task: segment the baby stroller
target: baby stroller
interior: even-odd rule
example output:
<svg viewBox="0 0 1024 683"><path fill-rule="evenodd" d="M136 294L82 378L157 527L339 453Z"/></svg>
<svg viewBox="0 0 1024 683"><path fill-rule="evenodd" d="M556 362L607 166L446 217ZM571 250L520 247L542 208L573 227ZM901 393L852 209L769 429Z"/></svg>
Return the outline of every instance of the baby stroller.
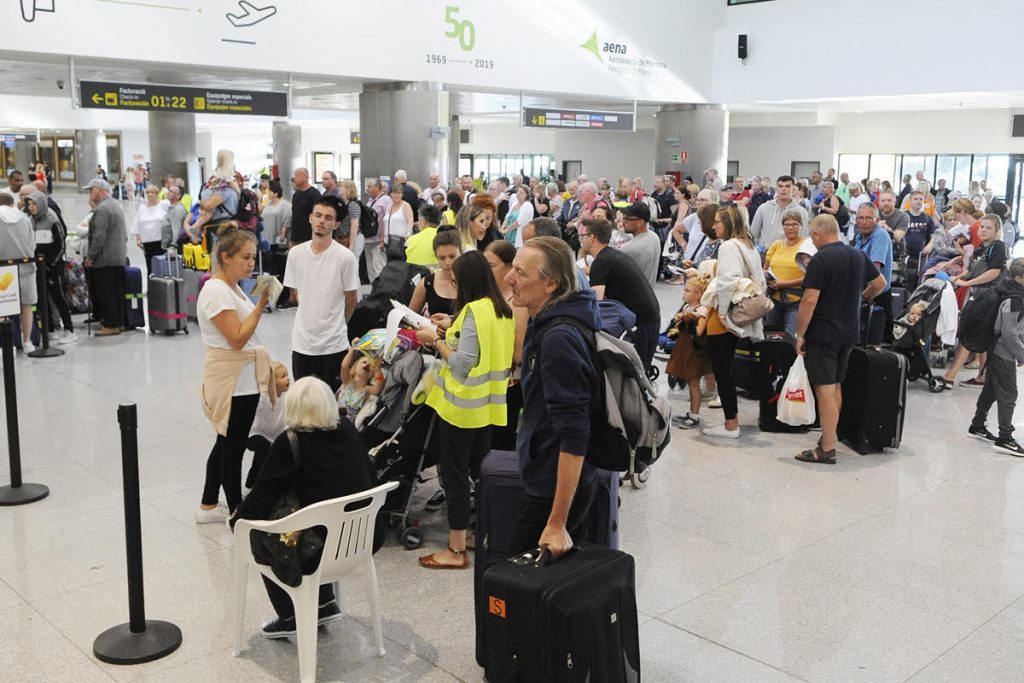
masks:
<svg viewBox="0 0 1024 683"><path fill-rule="evenodd" d="M416 351L408 350L401 353L385 371L385 382L376 411L363 425L361 436L368 449L379 482L398 481L400 486L389 494L380 513L389 527L397 529L398 538L406 549L419 548L423 542L423 534L416 520L409 519L412 497L423 470L436 464L439 460L434 436L437 417L436 413L423 403L413 403L417 388L426 371L424 357Z"/></svg>
<svg viewBox="0 0 1024 683"><path fill-rule="evenodd" d="M928 346L935 332L940 313L942 293L947 284L943 279L931 278L918 286L908 300L905 314L894 322L892 350L908 357L908 380L925 379L931 391L937 393L944 391L944 383L942 379L933 375L930 365L930 350ZM925 303L926 307L920 318L914 323L909 322L909 309L917 303Z"/></svg>

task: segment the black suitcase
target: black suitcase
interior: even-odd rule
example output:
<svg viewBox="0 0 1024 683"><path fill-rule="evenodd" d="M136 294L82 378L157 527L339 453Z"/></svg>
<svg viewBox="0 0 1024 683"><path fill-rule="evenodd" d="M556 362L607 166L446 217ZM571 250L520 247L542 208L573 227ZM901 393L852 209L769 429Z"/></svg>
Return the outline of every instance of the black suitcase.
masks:
<svg viewBox="0 0 1024 683"><path fill-rule="evenodd" d="M146 327L144 308L143 282L141 269L137 267L127 266L125 270L126 281L125 292L125 321L124 325L127 330Z"/></svg>
<svg viewBox="0 0 1024 683"><path fill-rule="evenodd" d="M896 449L901 445L906 399L908 364L906 356L891 351L857 347L851 351L846 378L842 385L843 402L839 418L837 433L839 438L859 453L879 452L885 448Z"/></svg>
<svg viewBox="0 0 1024 683"><path fill-rule="evenodd" d="M181 330L188 334L188 315L185 298L185 290L183 278L150 276L149 280L148 301L149 328L152 333L163 332L169 336Z"/></svg>
<svg viewBox="0 0 1024 683"><path fill-rule="evenodd" d="M808 430L807 426L792 426L777 420L778 401L781 395L781 391L790 370L796 359L795 341L792 336L785 332L766 332L764 341L758 345L757 390L759 401L759 413L758 426L761 431L768 432L802 433Z"/></svg>
<svg viewBox="0 0 1024 683"><path fill-rule="evenodd" d="M581 543L557 562L537 565L535 550L499 563L485 573L482 586L487 605L484 621L487 647L486 677L491 683L513 681L525 683L567 681L611 682L640 681L640 653L635 588L635 565L631 555L597 545Z"/></svg>
<svg viewBox="0 0 1024 683"><path fill-rule="evenodd" d="M753 394L757 393L757 380L759 355L757 343L749 339L738 339L731 367L731 374L737 389Z"/></svg>
<svg viewBox="0 0 1024 683"><path fill-rule="evenodd" d="M481 590L483 576L487 569L509 557L511 540L517 521L523 494L523 486L519 471L518 454L513 451L492 450L481 463L477 495L476 550L474 554L474 593L476 612L477 662L484 667L486 663L485 639L482 620L486 605ZM618 549L619 473L600 470L598 474L598 489L581 529L575 534L579 539Z"/></svg>

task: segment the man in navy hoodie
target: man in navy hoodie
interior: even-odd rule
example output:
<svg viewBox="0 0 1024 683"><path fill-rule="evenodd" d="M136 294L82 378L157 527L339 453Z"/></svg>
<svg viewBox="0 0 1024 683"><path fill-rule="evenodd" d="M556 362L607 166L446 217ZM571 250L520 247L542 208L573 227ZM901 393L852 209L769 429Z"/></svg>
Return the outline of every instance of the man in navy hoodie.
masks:
<svg viewBox="0 0 1024 683"><path fill-rule="evenodd" d="M529 241L516 255L507 280L513 292L512 304L526 308L530 317L524 344L522 382L524 406L517 438L517 448L525 494L509 552L514 555L538 547L547 547L556 559L573 546L571 534L581 527L597 489L596 470L585 460L599 393L599 379L588 343L581 332L570 324L553 320L558 317L572 317L594 332L600 329L600 314L596 298L592 290L580 290L572 252L563 240L551 237L538 237Z"/></svg>

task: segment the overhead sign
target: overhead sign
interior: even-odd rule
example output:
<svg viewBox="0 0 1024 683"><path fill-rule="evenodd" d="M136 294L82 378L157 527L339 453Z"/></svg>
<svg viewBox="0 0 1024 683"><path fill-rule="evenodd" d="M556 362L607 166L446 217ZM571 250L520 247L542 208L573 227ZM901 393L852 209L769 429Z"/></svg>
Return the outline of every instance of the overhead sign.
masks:
<svg viewBox="0 0 1024 683"><path fill-rule="evenodd" d="M7 317L20 314L20 289L18 265L11 265L9 266L0 266L0 317Z"/></svg>
<svg viewBox="0 0 1024 683"><path fill-rule="evenodd" d="M574 110L555 110L525 107L523 111L523 123L524 127L592 130L625 131L633 132L634 128L634 118L633 113Z"/></svg>
<svg viewBox="0 0 1024 683"><path fill-rule="evenodd" d="M110 83L88 81L80 81L81 105L86 108L193 113L280 116L288 116L287 92L246 91L167 85Z"/></svg>
<svg viewBox="0 0 1024 683"><path fill-rule="evenodd" d="M29 142L36 142L37 138L36 134L30 133L0 133L0 140L4 143Z"/></svg>

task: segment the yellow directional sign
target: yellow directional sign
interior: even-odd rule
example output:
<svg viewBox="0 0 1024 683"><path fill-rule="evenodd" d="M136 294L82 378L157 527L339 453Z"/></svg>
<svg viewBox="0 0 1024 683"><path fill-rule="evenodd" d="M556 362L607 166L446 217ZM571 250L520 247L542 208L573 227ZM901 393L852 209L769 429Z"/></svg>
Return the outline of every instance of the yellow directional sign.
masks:
<svg viewBox="0 0 1024 683"><path fill-rule="evenodd" d="M82 80L79 85L82 106L86 108L150 111L198 112L216 114L287 116L288 93L276 92L228 90L219 88L198 88L174 85L110 83Z"/></svg>
<svg viewBox="0 0 1024 683"><path fill-rule="evenodd" d="M99 104L103 101L103 97L100 96L99 93L97 93L93 95L91 99L94 104Z"/></svg>
<svg viewBox="0 0 1024 683"><path fill-rule="evenodd" d="M106 92L104 96L104 102L105 106L114 107L118 106L118 97L117 93L111 92Z"/></svg>

